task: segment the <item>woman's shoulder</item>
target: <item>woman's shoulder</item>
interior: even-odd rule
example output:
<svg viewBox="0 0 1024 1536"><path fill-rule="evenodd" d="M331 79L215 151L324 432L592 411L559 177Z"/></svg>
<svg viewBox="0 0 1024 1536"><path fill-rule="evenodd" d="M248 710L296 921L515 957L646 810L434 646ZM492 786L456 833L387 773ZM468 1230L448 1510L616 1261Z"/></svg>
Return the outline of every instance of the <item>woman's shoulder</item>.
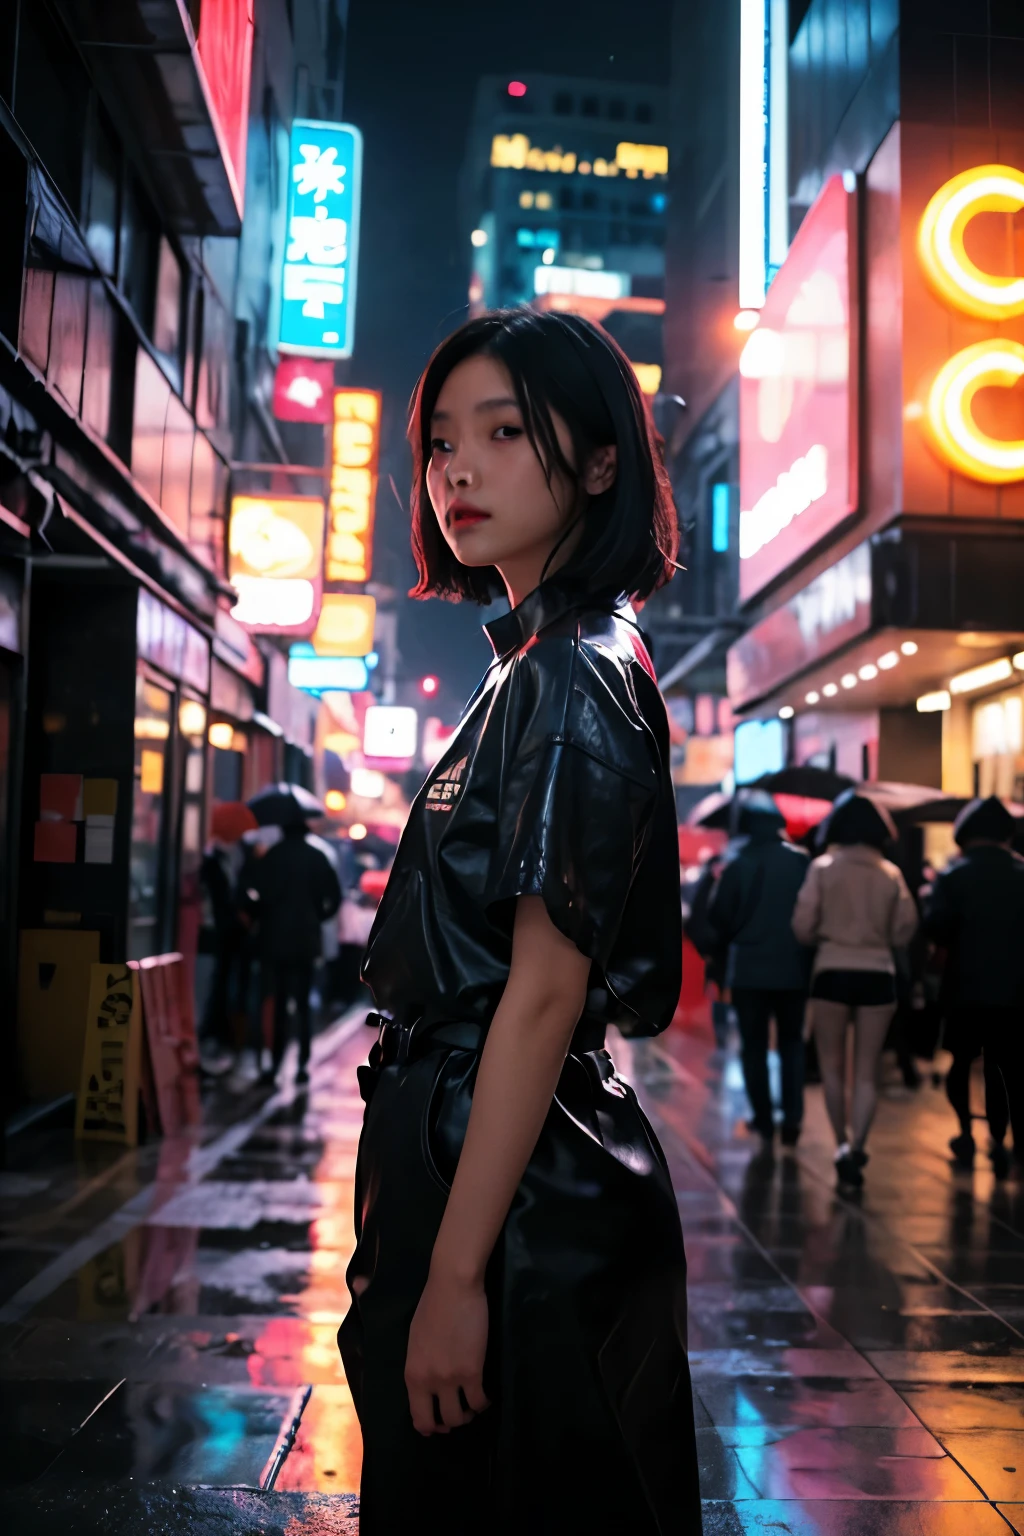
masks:
<svg viewBox="0 0 1024 1536"><path fill-rule="evenodd" d="M517 655L512 686L521 710L537 729L542 723L548 736L580 749L618 771L649 782L656 772L657 753L652 747L652 733L659 723L649 718L655 708L664 716L664 707L652 678L643 678L655 698L649 701L639 687L633 671L636 661L622 622L610 614L585 611L569 615L544 631Z"/></svg>

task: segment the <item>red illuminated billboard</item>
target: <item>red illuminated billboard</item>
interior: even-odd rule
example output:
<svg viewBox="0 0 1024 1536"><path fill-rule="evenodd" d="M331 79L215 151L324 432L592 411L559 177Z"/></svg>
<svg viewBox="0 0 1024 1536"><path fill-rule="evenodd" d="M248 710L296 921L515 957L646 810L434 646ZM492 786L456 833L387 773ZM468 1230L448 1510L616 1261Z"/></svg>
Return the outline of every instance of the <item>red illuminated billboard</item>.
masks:
<svg viewBox="0 0 1024 1536"><path fill-rule="evenodd" d="M855 193L847 191L840 176L829 180L802 223L784 263L769 288L756 330L750 333L740 358L740 598L747 601L797 562L857 509L857 328L855 322Z"/></svg>
<svg viewBox="0 0 1024 1536"><path fill-rule="evenodd" d="M243 214L253 31L253 0L202 0L199 23L198 52L238 213Z"/></svg>

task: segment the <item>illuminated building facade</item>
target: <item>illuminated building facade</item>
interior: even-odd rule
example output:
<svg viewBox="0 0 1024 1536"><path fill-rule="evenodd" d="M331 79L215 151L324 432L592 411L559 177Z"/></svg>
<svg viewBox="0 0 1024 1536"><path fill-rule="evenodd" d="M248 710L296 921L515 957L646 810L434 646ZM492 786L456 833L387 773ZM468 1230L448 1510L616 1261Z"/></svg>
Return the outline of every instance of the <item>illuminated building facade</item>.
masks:
<svg viewBox="0 0 1024 1536"><path fill-rule="evenodd" d="M286 567L299 587L323 555L323 476L296 476L289 466L322 463L325 427L275 419L271 411L283 253L289 127L294 117L340 118L347 0L225 0L107 6L10 0L0 10L0 180L6 193L0 259L0 984L20 1005L4 1011L7 1098L38 1098L18 1047L25 1030L45 1029L46 1011L19 959L28 941L59 970L72 954L113 962L179 949L193 965L199 922L198 868L214 801L239 800L273 778L309 778L316 704L288 686L285 646L239 623L229 579L233 560L257 587L268 559ZM272 524L254 502L260 490L304 506L319 492L315 516ZM247 546L228 551L228 500L249 496ZM239 462L271 467L235 484ZM295 551L307 534L318 548L302 563ZM73 1088L80 1062L64 1063Z"/></svg>
<svg viewBox="0 0 1024 1536"><path fill-rule="evenodd" d="M732 502L729 589L713 617L722 629L740 778L787 760L835 767L855 778L918 782L960 794L993 792L1024 800L1024 440L1017 396L1024 371L1024 261L1018 234L1024 191L1024 97L1019 90L1020 44L965 10L962 32L949 9L939 23L918 6L849 3L838 23L823 0L777 8L770 0L737 0L729 9L733 54L686 6L677 7L677 87L681 101L694 71L729 70L729 86L717 108L729 130L720 153L723 197L716 213L714 152L697 159L693 187L674 187L667 262L666 387L686 396L691 408L674 441L673 474L692 545L712 541L712 480L729 475ZM786 186L786 246L772 245L773 190ZM772 92L784 109L786 154L780 171ZM773 63L784 43L788 67L781 86ZM764 274L763 296L750 275Z"/></svg>
<svg viewBox="0 0 1024 1536"><path fill-rule="evenodd" d="M471 254L470 311L523 303L581 311L605 324L637 366L645 390L653 396L660 386L665 232L668 204L667 92L654 87L533 74L520 81L490 75L479 82L461 181L462 222Z"/></svg>

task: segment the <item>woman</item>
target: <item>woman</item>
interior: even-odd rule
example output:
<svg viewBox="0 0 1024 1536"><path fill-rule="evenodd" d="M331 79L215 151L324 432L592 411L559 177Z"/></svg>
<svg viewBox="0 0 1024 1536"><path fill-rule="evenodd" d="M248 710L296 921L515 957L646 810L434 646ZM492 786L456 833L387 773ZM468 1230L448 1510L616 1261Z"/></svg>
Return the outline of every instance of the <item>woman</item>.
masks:
<svg viewBox="0 0 1024 1536"><path fill-rule="evenodd" d="M677 541L674 507L631 365L605 334L575 316L509 310L472 321L439 346L420 381L411 410L413 548L421 578L412 595L487 601L504 589L512 611L484 626L496 653L451 742L413 806L363 962L381 1033L360 1080L367 1105L357 1167L357 1246L348 1274L353 1302L338 1339L363 1431L362 1534L469 1533L617 1531L682 1536L701 1531L692 1405L685 1349L685 1258L671 1181L655 1135L604 1048L606 1026L645 1036L666 1028L679 995L681 943L676 828L666 714L624 593L644 597L670 575Z"/></svg>
<svg viewBox="0 0 1024 1536"><path fill-rule="evenodd" d="M896 1006L894 949L908 945L917 927L917 909L899 869L884 857L883 849L896 833L890 817L867 798L850 789L838 798L825 827L826 852L812 862L793 913L793 930L800 943L818 947L813 967L810 1008L828 1114L837 1143L835 1162L839 1183L856 1187L863 1184L863 1168L868 1159L865 1144L877 1104L879 1059ZM847 1028L854 1025L853 1083L848 1118L846 1085Z"/></svg>

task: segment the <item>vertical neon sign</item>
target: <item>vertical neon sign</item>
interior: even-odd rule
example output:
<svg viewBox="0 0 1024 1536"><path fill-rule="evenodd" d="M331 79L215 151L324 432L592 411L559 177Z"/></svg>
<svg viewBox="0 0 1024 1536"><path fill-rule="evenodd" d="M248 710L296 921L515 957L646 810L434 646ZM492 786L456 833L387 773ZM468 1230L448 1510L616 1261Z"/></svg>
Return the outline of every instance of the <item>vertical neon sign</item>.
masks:
<svg viewBox="0 0 1024 1536"><path fill-rule="evenodd" d="M353 355L362 159L362 135L355 126L296 119L290 133L288 227L283 270L279 352L313 357L344 358Z"/></svg>
<svg viewBox="0 0 1024 1536"><path fill-rule="evenodd" d="M765 0L741 0L740 19L739 186L739 235L738 296L740 309L759 309L764 303L766 287L765 239L766 161L766 29Z"/></svg>

